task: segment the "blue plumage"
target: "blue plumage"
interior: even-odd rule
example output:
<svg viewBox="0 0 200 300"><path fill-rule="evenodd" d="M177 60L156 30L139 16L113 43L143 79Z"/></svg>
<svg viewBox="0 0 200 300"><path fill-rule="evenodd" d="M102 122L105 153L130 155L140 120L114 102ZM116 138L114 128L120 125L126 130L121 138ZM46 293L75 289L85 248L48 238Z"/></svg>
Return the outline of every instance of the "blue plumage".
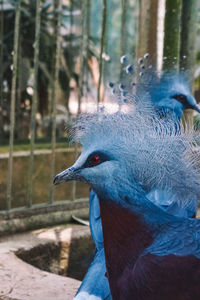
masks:
<svg viewBox="0 0 200 300"><path fill-rule="evenodd" d="M93 261L90 266L86 275L78 291L76 299L89 300L98 300L102 299L111 300L110 291L108 281L105 275L106 271L106 268L105 263L102 264L105 260L104 248L102 246L100 250L99 248L95 256ZM92 279L94 284L93 285L93 293L91 296L91 277ZM100 277L99 274L103 274Z"/></svg>
<svg viewBox="0 0 200 300"><path fill-rule="evenodd" d="M90 167L84 169L84 175L78 174L78 179L82 178L90 183L104 203L113 203L125 208L128 212L133 211L133 215L130 219L135 218L135 213L144 218L145 210L147 217L143 225L151 228L152 224L159 226L165 224L179 224L176 228L180 228L179 234L185 231L173 215L190 217L196 213L197 205L197 200L200 194L198 183L198 176L193 165L188 162L187 156L190 151L191 137L177 132L176 126L184 109L188 107L185 102L185 97L189 100L189 105L198 110L194 99L184 81L177 77L172 80L164 78L153 86L147 98L152 100L145 103L145 99L138 102L138 96L129 95L128 99L132 101L130 110L128 114L118 113L112 116L103 114L95 118L89 116L84 120L80 120L83 130L77 133L83 145L83 153L74 166L75 170L79 170L80 166L87 160L89 154L94 153L100 158L99 173L95 173L95 168ZM109 296L109 289L103 289L106 279L102 271L96 266L95 259L88 272L83 282L76 299L91 299L104 299ZM90 221L91 231L97 250L102 251L103 244L98 199L93 190L90 195ZM163 230L145 250L147 254L160 256L154 249L169 249L169 253L164 252L164 256L181 253L179 248L171 247L171 238L166 245L165 237L172 236L168 227L167 231ZM117 272L111 265L110 273L113 278L109 280L114 299L131 299L131 287L127 287L129 291L127 298L117 298L116 290L120 288L115 286L114 273ZM116 250L110 244L115 227L113 228L106 243L106 249L112 252ZM180 222L185 224L186 228L192 226L195 237L197 229L193 223L197 221L185 222ZM101 278L100 283L97 287L94 282L93 271ZM63 173L55 181L69 180ZM113 265L113 260L109 261L111 255L107 253L107 270L109 264ZM174 241L177 241L178 235L174 229L173 225ZM198 242L193 240L194 248L199 247ZM104 259L101 255L102 268L104 268ZM107 221L105 216L104 226L107 230ZM120 239L126 233L122 229ZM189 247L188 253L195 255ZM122 258L124 249L120 249ZM82 298L85 292L88 298ZM111 257L116 259L114 253ZM160 117L160 111L162 111L162 117ZM104 158L100 157L104 152ZM153 235L155 229L151 229ZM122 219L127 226L126 220ZM168 210L170 214L163 211ZM158 96L160 90L160 100ZM185 247L183 243L181 249ZM117 207L116 211L121 210ZM141 209L138 210L138 204Z"/></svg>
<svg viewBox="0 0 200 300"><path fill-rule="evenodd" d="M200 113L200 110L197 104L195 99L191 93L189 83L184 76L180 74L181 75L165 74L158 80L149 87L152 101L156 108L158 112L166 113L166 117L172 116L179 121L182 116L184 110L189 108L196 110Z"/></svg>
<svg viewBox="0 0 200 300"><path fill-rule="evenodd" d="M89 202L89 217L90 229L92 237L96 247L97 251L101 250L103 247L103 235L101 223L100 212L99 200L96 194L93 190L90 191Z"/></svg>

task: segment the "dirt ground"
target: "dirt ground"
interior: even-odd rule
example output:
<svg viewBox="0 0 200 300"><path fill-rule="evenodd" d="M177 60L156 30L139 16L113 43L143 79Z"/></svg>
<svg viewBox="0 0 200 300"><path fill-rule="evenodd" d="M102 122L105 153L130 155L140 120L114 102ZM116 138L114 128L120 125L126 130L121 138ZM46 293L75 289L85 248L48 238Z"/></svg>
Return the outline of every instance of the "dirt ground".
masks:
<svg viewBox="0 0 200 300"><path fill-rule="evenodd" d="M43 271L23 261L17 257L15 253L20 250L29 250L39 244L49 243L50 239L52 241L58 242L57 238L58 227L34 231L22 234L17 234L12 236L0 238L0 299L3 300L66 300L72 300L81 282L77 280ZM72 229L71 226L64 228L59 228L60 232L60 238L70 242ZM78 235L83 236L89 234L89 228L84 226L72 225L74 233L74 228Z"/></svg>

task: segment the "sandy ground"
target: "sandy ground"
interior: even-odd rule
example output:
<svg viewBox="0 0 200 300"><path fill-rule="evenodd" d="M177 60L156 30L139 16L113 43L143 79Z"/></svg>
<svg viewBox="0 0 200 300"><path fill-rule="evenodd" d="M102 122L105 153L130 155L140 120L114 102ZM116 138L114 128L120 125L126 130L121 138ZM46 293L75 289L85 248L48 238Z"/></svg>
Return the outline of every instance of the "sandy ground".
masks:
<svg viewBox="0 0 200 300"><path fill-rule="evenodd" d="M39 243L45 243L55 238L56 235L54 233L58 231L58 227L51 229L41 230L23 234L18 234L8 237L0 238L0 299L5 300L72 300L80 284L80 281L70 278L64 277L43 271L40 270L24 262L15 255L15 252L20 249L29 249ZM71 238L72 227L62 228L62 231L61 237L66 240ZM79 235L89 234L89 228L84 226L77 226L76 230Z"/></svg>
<svg viewBox="0 0 200 300"><path fill-rule="evenodd" d="M60 276L46 272L40 270L22 261L18 258L12 253L1 253L0 260L0 299L5 300L5 299L26 300L71 300L75 294L81 282L73 279Z"/></svg>

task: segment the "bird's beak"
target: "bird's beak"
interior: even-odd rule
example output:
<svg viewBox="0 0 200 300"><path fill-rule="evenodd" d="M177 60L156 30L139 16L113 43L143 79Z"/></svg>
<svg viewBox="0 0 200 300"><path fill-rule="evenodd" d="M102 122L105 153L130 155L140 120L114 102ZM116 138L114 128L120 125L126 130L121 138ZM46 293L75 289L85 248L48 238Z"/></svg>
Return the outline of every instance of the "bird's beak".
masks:
<svg viewBox="0 0 200 300"><path fill-rule="evenodd" d="M200 113L200 107L197 105L196 100L194 97L188 97L188 101L189 103L188 108L195 110Z"/></svg>
<svg viewBox="0 0 200 300"><path fill-rule="evenodd" d="M77 179L77 176L76 171L78 170L73 167L67 169L55 176L53 183L55 185L72 180Z"/></svg>
<svg viewBox="0 0 200 300"><path fill-rule="evenodd" d="M198 105L197 104L193 106L193 109L200 113L200 109Z"/></svg>

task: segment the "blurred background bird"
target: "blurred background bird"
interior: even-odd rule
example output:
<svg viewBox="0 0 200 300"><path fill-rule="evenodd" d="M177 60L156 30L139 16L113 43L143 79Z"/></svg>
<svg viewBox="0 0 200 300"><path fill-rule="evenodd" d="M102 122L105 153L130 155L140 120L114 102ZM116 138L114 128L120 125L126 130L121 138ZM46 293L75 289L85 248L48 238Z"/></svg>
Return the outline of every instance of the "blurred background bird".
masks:
<svg viewBox="0 0 200 300"><path fill-rule="evenodd" d="M136 103L128 105L128 113L118 112L114 114L100 113L95 116L88 116L80 121L77 126L76 139L83 144L82 154L71 168L64 171L55 177L55 184L73 179L87 181L97 194L100 201L101 217L102 221L107 274L113 299L175 299L198 299L200 288L197 283L197 279L200 274L200 246L199 242L200 232L200 224L199 220L170 214L155 204L147 198L149 191L153 189L161 190L174 194L174 199L181 199L181 206L187 208L188 204L200 196L199 175L196 168L190 161L191 144L194 142L190 133L172 132L166 124L159 119L155 120L154 112L149 105L140 110Z"/></svg>

